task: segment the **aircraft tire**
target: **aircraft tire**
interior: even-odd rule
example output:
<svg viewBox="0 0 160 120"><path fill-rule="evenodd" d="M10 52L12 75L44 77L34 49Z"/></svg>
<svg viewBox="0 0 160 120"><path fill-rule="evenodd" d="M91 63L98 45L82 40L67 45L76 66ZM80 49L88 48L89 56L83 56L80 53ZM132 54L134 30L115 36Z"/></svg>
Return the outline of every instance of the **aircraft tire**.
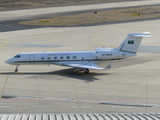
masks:
<svg viewBox="0 0 160 120"><path fill-rule="evenodd" d="M85 72L85 74L88 74L89 73L89 69L86 69Z"/></svg>
<svg viewBox="0 0 160 120"><path fill-rule="evenodd" d="M18 72L18 69L15 69L15 72Z"/></svg>

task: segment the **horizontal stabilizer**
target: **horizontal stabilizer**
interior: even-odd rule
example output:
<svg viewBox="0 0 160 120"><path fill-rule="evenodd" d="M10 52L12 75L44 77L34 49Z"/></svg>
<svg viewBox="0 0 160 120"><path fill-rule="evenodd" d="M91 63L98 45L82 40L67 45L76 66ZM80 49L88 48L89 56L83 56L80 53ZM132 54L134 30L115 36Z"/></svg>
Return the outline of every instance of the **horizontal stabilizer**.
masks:
<svg viewBox="0 0 160 120"><path fill-rule="evenodd" d="M130 37L151 37L150 32L145 32L141 33L133 33L127 35Z"/></svg>

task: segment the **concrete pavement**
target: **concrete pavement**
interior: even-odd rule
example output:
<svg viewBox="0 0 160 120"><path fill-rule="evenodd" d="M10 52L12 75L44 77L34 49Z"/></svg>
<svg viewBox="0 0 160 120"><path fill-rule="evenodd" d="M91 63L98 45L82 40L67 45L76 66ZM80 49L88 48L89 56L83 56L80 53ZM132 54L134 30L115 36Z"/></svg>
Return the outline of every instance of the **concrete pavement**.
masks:
<svg viewBox="0 0 160 120"><path fill-rule="evenodd" d="M50 14L61 13L70 12L74 11L74 12L78 11L91 10L105 9L116 8L128 7L139 6L156 5L160 4L160 1L158 0L141 0L137 1L137 0L135 1L126 2L122 2L104 3L94 4L78 5L64 6L52 7L38 8L26 9L18 10L14 10L0 11L0 21L10 20L25 19L29 19L36 16L41 16L46 14ZM52 17L51 15L50 17Z"/></svg>
<svg viewBox="0 0 160 120"><path fill-rule="evenodd" d="M103 112L112 113L129 113L160 112L158 106L160 105L159 96L159 90L160 57L158 52L153 50L159 46L160 42L159 32L160 28L158 24L160 20L151 20L153 21L134 22L108 25L84 27L79 27L51 28L51 27L22 30L3 32L0 35L0 53L1 57L0 62L0 93L1 97L0 104L0 113L99 113ZM105 46L108 47L116 47L123 41L128 33L144 32L145 31L150 31L153 36L152 38L144 38L141 44L145 50L139 51L138 56L124 60L115 61L111 70L105 71L99 71L91 70L90 74L86 74L74 72L75 69L61 66L50 65L49 68L47 65L41 66L37 65L37 66L28 65L19 67L19 73L14 73L15 66L5 64L4 61L20 52L40 52L45 50L49 52L62 51L95 50L93 49ZM51 45L56 45L60 47L51 47Z"/></svg>

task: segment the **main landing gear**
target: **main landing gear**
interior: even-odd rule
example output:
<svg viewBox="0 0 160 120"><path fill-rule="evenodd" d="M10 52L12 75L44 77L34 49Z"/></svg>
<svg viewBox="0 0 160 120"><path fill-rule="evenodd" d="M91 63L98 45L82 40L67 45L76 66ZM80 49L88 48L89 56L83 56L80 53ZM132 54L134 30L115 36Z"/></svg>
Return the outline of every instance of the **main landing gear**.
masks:
<svg viewBox="0 0 160 120"><path fill-rule="evenodd" d="M18 72L18 67L21 65L16 65L15 72Z"/></svg>
<svg viewBox="0 0 160 120"><path fill-rule="evenodd" d="M88 74L89 73L89 69L81 69L86 73L84 74Z"/></svg>

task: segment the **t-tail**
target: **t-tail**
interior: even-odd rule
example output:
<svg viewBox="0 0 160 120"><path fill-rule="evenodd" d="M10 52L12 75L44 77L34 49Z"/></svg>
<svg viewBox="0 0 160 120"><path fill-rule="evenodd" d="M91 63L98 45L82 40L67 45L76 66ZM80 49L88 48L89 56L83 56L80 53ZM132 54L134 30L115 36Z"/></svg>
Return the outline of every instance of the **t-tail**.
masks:
<svg viewBox="0 0 160 120"><path fill-rule="evenodd" d="M115 49L122 52L134 53L137 53L139 47L143 37L152 37L148 34L150 34L150 32L145 32L143 33L132 33L127 35L127 37L123 42L118 48Z"/></svg>

